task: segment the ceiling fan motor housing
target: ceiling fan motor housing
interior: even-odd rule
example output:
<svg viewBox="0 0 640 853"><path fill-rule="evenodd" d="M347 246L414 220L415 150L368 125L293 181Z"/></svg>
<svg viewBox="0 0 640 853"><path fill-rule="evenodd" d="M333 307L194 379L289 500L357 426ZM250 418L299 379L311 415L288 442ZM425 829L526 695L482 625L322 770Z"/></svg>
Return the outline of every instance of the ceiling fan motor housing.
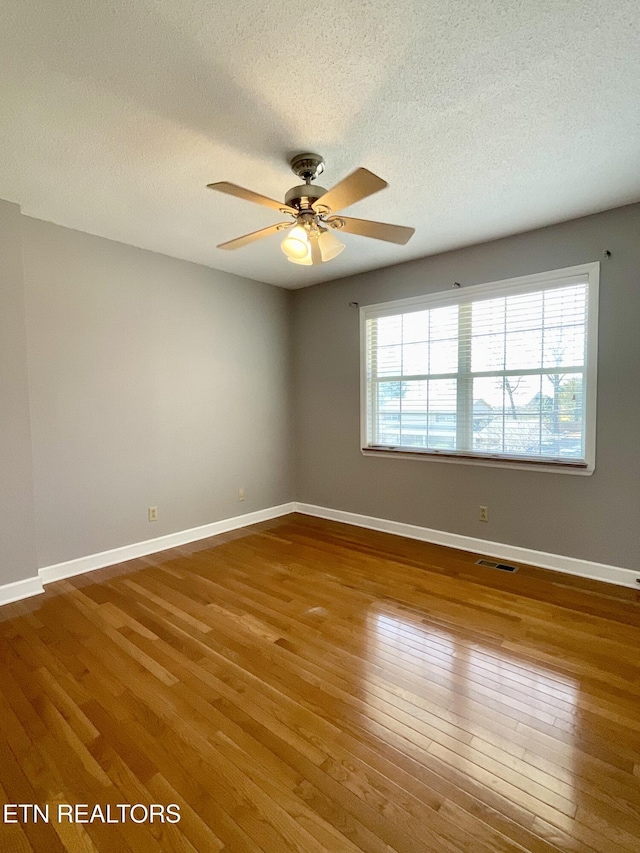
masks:
<svg viewBox="0 0 640 853"><path fill-rule="evenodd" d="M288 190L285 196L285 204L298 210L310 209L313 203L323 196L328 191L324 188L318 185L304 184L292 188Z"/></svg>

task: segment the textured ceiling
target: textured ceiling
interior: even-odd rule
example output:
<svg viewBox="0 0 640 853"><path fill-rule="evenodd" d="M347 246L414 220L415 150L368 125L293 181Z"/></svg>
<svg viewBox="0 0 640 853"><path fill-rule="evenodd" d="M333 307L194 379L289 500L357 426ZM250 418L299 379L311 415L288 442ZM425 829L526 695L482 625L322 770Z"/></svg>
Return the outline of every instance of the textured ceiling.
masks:
<svg viewBox="0 0 640 853"><path fill-rule="evenodd" d="M0 197L19 203L27 215L293 289L640 200L640 7L637 0L358 0L326 0L320 5L282 0L154 0L4 0L0 33ZM288 264L276 236L231 253L214 245L279 221L278 213L204 189L208 182L227 180L279 199L298 181L288 169L288 157L304 150L318 151L328 164L320 182L327 188L360 165L388 180L388 189L344 211L349 215L415 226L416 234L404 248L345 234L346 251L318 269Z"/></svg>

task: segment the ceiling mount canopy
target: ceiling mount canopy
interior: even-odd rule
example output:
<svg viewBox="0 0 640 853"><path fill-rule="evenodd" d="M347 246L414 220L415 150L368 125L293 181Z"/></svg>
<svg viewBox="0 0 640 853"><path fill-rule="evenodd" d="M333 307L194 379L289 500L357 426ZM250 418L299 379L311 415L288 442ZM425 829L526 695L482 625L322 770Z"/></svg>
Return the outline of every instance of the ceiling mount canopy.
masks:
<svg viewBox="0 0 640 853"><path fill-rule="evenodd" d="M280 245L289 262L307 266L317 265L332 260L346 247L331 231L338 230L370 238L405 245L414 233L414 228L333 215L339 211L385 188L387 183L364 167L357 169L329 190L311 183L324 172L324 159L318 154L302 153L293 157L290 162L291 170L305 183L288 189L283 203L227 182L209 183L208 188L268 207L291 217L292 221L282 222L218 245L221 249L234 250L283 230L290 229Z"/></svg>
<svg viewBox="0 0 640 853"><path fill-rule="evenodd" d="M290 165L292 172L307 183L309 183L318 178L324 171L324 160L320 155L307 153L303 153L294 156L290 161Z"/></svg>

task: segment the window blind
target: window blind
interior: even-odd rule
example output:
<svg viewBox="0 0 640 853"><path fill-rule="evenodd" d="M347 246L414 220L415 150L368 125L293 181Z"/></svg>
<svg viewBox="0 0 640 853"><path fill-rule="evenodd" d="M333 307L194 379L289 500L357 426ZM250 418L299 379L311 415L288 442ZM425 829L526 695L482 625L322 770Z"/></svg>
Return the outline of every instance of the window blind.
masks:
<svg viewBox="0 0 640 853"><path fill-rule="evenodd" d="M593 328L593 276L588 269L584 272L540 281L515 280L414 300L364 308L365 448L463 457L493 458L581 467L588 466L588 421L593 413L593 401L589 399L591 360L589 330Z"/></svg>

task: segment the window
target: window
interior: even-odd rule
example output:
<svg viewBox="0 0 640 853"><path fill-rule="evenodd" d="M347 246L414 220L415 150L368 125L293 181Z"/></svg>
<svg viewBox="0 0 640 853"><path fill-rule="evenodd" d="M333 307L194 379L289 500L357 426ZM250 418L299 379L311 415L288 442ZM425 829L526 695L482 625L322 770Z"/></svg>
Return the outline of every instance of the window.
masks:
<svg viewBox="0 0 640 853"><path fill-rule="evenodd" d="M408 454L473 464L528 465L550 470L592 473L595 459L596 354L599 263L592 264L361 308L362 378L362 452Z"/></svg>

